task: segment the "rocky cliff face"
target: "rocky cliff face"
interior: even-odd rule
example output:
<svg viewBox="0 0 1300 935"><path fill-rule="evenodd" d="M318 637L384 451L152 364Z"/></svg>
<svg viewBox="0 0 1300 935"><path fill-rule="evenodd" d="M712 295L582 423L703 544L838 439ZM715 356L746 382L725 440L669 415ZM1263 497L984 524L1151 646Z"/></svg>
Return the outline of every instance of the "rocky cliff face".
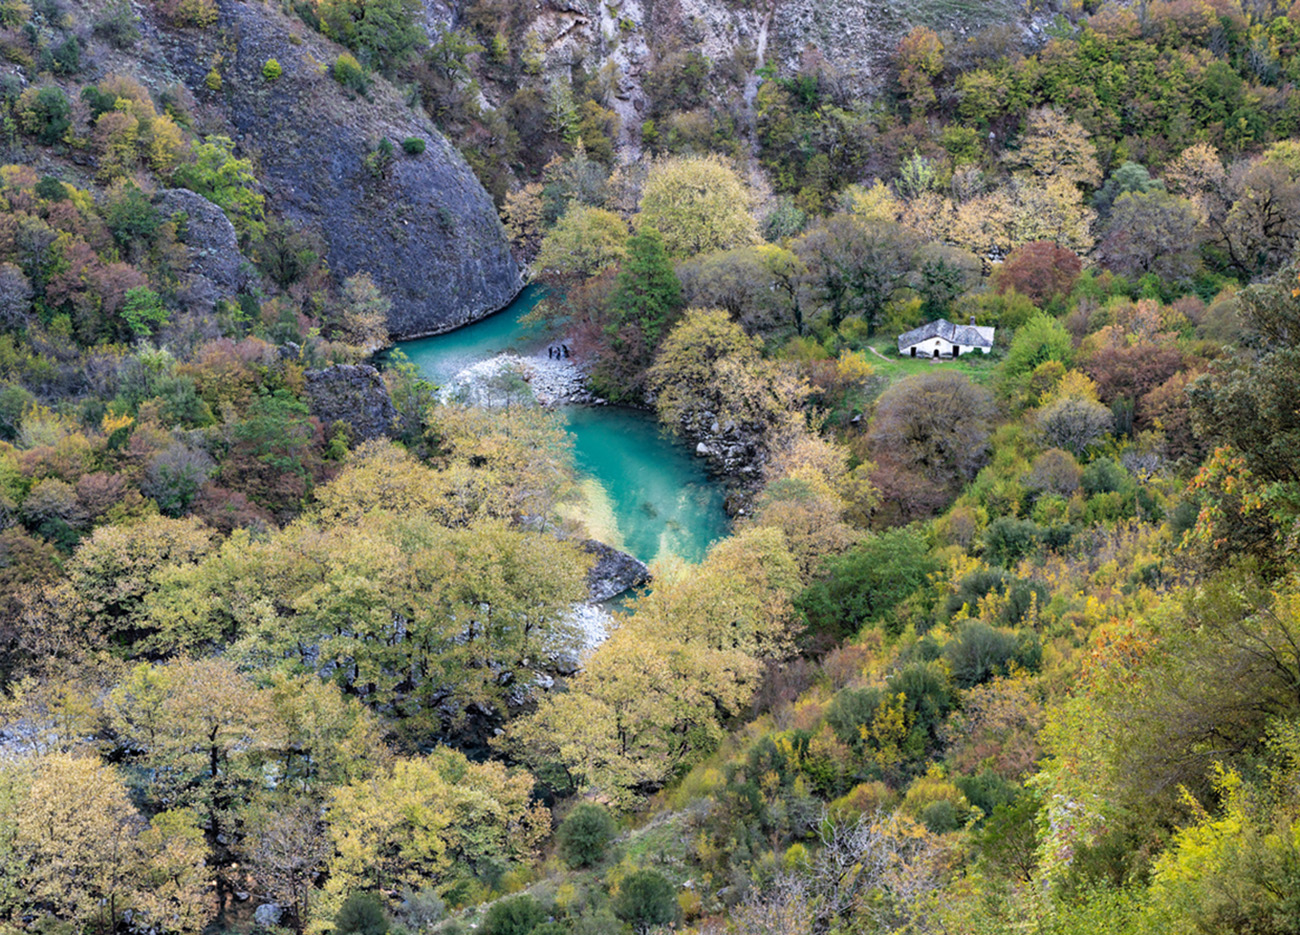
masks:
<svg viewBox="0 0 1300 935"><path fill-rule="evenodd" d="M329 76L329 68L340 50L274 6L221 0L219 23L203 31L150 29L166 69L178 76L200 101L207 132L228 132L236 138L242 154L253 156L273 210L320 231L328 244L328 265L339 278L367 271L394 303L388 326L396 339L447 331L507 305L521 287L521 276L492 202L463 159L417 107L408 107L390 85L376 80L366 99L355 99ZM366 160L386 136L396 149L391 163L378 172ZM428 148L419 155L406 155L399 144L409 136L425 140ZM263 79L262 66L272 57L280 63L283 75L273 82ZM222 78L220 91L209 88L205 79L214 66Z"/></svg>
<svg viewBox="0 0 1300 935"><path fill-rule="evenodd" d="M547 74L564 75L578 62L590 73L608 61L616 64L619 77L618 98L614 105L627 128L639 125L645 100L641 85L658 49L675 46L696 49L716 63L733 58L751 72L760 64L775 65L779 74L797 73L806 55L820 56L851 92L867 96L881 91L887 79L889 60L900 38L914 25L923 24L961 40L987 27L1025 23L1024 5L1010 0L982 0L978 3L951 3L944 0L764 0L741 4L724 0L541 0L529 29L541 40ZM757 80L751 73L749 97ZM444 5L446 0L425 0Z"/></svg>

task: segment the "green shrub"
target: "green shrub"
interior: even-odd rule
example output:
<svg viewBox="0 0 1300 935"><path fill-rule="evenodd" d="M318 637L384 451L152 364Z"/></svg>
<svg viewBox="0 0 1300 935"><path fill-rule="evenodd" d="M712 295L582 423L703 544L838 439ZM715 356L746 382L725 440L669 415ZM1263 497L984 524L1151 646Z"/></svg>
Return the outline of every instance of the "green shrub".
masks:
<svg viewBox="0 0 1300 935"><path fill-rule="evenodd" d="M190 189L222 208L243 240L256 240L266 232L264 198L257 190L258 185L249 160L237 158L234 152L234 142L227 137L214 135L206 138L206 142L192 146L193 161L177 167L173 175L173 182L176 186Z"/></svg>
<svg viewBox="0 0 1300 935"><path fill-rule="evenodd" d="M881 703L881 692L877 687L857 688L845 688L836 694L827 710L826 719L839 740L855 749L861 748L863 737L860 728L865 725L870 725Z"/></svg>
<svg viewBox="0 0 1300 935"><path fill-rule="evenodd" d="M669 925L676 919L678 908L674 886L663 875L653 870L645 869L632 872L621 881L618 894L613 903L615 914L642 932L656 926Z"/></svg>
<svg viewBox="0 0 1300 935"><path fill-rule="evenodd" d="M1002 517L992 522L984 534L984 557L989 565L1007 568L1013 568L1021 559L1034 553L1039 545L1039 527L1034 521L1010 517Z"/></svg>
<svg viewBox="0 0 1300 935"><path fill-rule="evenodd" d="M205 87L214 92L219 92L223 86L223 80L215 65L206 75L204 81Z"/></svg>
<svg viewBox="0 0 1300 935"><path fill-rule="evenodd" d="M991 816L998 807L1014 803L1022 788L987 769L974 776L958 775L952 780L973 806L978 807L986 816Z"/></svg>
<svg viewBox="0 0 1300 935"><path fill-rule="evenodd" d="M262 68L262 77L269 82L273 82L282 76L282 67L276 59L272 58L266 61Z"/></svg>
<svg viewBox="0 0 1300 935"><path fill-rule="evenodd" d="M545 918L545 912L539 903L531 896L524 894L497 901L491 906L485 916L481 928L483 935L529 935Z"/></svg>
<svg viewBox="0 0 1300 935"><path fill-rule="evenodd" d="M58 142L71 124L71 104L61 88L52 85L39 88L30 88L22 93L15 108L19 123L24 132L34 137L43 145L52 145Z"/></svg>
<svg viewBox="0 0 1300 935"><path fill-rule="evenodd" d="M408 137L402 141L402 147L405 152L410 155L418 155L423 153L426 148L426 141L417 137Z"/></svg>
<svg viewBox="0 0 1300 935"><path fill-rule="evenodd" d="M775 243L794 237L803 231L807 224L807 214L795 204L794 200L787 195L778 199L763 222L763 233L766 239Z"/></svg>
<svg viewBox="0 0 1300 935"><path fill-rule="evenodd" d="M41 64L43 69L59 75L75 75L81 70L80 43L76 36L69 36L60 44L47 48L43 54Z"/></svg>
<svg viewBox="0 0 1300 935"><path fill-rule="evenodd" d="M375 150L368 154L364 159L364 163L371 174L378 178L385 176L394 159L394 147L392 143L387 137L382 137Z"/></svg>
<svg viewBox="0 0 1300 935"><path fill-rule="evenodd" d="M560 825L557 834L557 838L561 855L571 868L590 866L601 860L616 831L615 821L604 807L591 803L582 803L573 809Z"/></svg>
<svg viewBox="0 0 1300 935"><path fill-rule="evenodd" d="M90 110L90 119L92 123L102 114L112 111L116 108L117 97L114 93L102 91L94 85L87 85L81 90L80 97L88 106Z"/></svg>
<svg viewBox="0 0 1300 935"><path fill-rule="evenodd" d="M140 37L136 16L128 0L114 0L104 8L103 15L95 21L93 28L94 35L108 42L117 49L122 50L130 48Z"/></svg>
<svg viewBox="0 0 1300 935"><path fill-rule="evenodd" d="M1041 644L1032 630L1019 635L1009 631L996 629L981 621L971 621L961 626L957 636L944 650L954 683L962 688L968 688L1009 672L1014 664L1031 671L1036 670L1041 664Z"/></svg>
<svg viewBox="0 0 1300 935"><path fill-rule="evenodd" d="M169 314L158 294L146 286L139 286L127 290L124 304L120 313L123 320L133 335L145 337L150 336L157 328L167 325Z"/></svg>
<svg viewBox="0 0 1300 935"><path fill-rule="evenodd" d="M1120 464L1109 458L1099 458L1088 465L1084 470L1081 477L1081 486L1090 497L1101 493L1119 492L1124 489L1129 478L1127 471Z"/></svg>
<svg viewBox="0 0 1300 935"><path fill-rule="evenodd" d="M886 681L886 689L889 695L904 695L904 709L913 726L908 739L904 744L904 753L910 756L921 757L927 748L933 748L938 742L939 731L944 719L954 706L955 698L948 676L942 665L936 662L924 663L915 660Z"/></svg>
<svg viewBox="0 0 1300 935"><path fill-rule="evenodd" d="M838 640L855 633L866 624L881 623L888 632L898 633L903 625L894 611L904 600L927 583L928 575L938 568L938 562L930 553L924 534L916 530L898 529L881 534L855 549L829 560L823 570L823 576L800 595L796 603L806 616L812 634Z"/></svg>
<svg viewBox="0 0 1300 935"><path fill-rule="evenodd" d="M334 935L386 935L389 928L389 923L380 898L373 894L360 891L355 891L348 896L335 919Z"/></svg>
<svg viewBox="0 0 1300 935"><path fill-rule="evenodd" d="M0 439L11 441L15 439L21 426L22 416L27 408L36 404L37 400L26 388L14 383L0 384Z"/></svg>
<svg viewBox="0 0 1300 935"><path fill-rule="evenodd" d="M128 183L120 189L110 195L103 209L104 220L119 245L126 247L138 242L151 242L163 220L158 211L153 207L148 198L134 183Z"/></svg>
<svg viewBox="0 0 1300 935"><path fill-rule="evenodd" d="M169 19L173 25L183 27L193 27L204 29L216 23L219 15L215 0L179 0L174 4L170 5Z"/></svg>
<svg viewBox="0 0 1300 935"><path fill-rule="evenodd" d="M351 54L344 52L339 55L332 68L332 77L343 86L358 93L364 94L366 89L366 83L364 71L359 61Z"/></svg>
<svg viewBox="0 0 1300 935"><path fill-rule="evenodd" d="M961 824L955 805L949 800L939 800L929 803L922 811L920 817L927 830L934 834L942 834L957 830Z"/></svg>
<svg viewBox="0 0 1300 935"><path fill-rule="evenodd" d="M42 177L35 187L34 191L37 196L47 201L56 202L68 200L67 188L61 180L53 176L47 175Z"/></svg>
<svg viewBox="0 0 1300 935"><path fill-rule="evenodd" d="M948 597L945 610L949 618L960 612L963 606L967 607L969 616L978 613L978 601L993 591L1005 596L1005 603L1001 606L998 621L1004 624L1018 624L1035 604L1041 609L1049 598L1048 590L1040 580L1016 578L997 568L977 570L961 580L955 592Z"/></svg>

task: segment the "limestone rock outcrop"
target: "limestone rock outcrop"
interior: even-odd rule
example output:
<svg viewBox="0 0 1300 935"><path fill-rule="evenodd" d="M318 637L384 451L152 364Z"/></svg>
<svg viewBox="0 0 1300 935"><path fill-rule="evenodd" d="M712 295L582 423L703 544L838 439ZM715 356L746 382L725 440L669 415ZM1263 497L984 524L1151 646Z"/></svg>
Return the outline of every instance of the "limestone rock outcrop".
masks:
<svg viewBox="0 0 1300 935"><path fill-rule="evenodd" d="M409 107L396 89L376 77L363 100L333 80L329 68L341 50L274 5L218 0L219 21L206 30L171 30L153 23L150 31L168 70L194 93L210 132L231 132L242 155L253 158L271 209L319 232L325 241L328 266L339 279L367 271L392 302L388 329L395 339L441 333L506 306L522 287L521 275L492 201L463 158L418 107ZM412 137L425 140L426 150L414 156L403 152L401 141ZM273 57L281 66L281 77L269 82L261 75L264 64ZM384 138L392 148L391 158L375 158ZM206 78L215 67L222 80L215 91Z"/></svg>
<svg viewBox="0 0 1300 935"><path fill-rule="evenodd" d="M326 430L336 422L346 422L357 439L371 439L387 435L397 413L386 386L375 368L367 365L339 365L324 369L305 372L306 391L310 412L319 419Z"/></svg>

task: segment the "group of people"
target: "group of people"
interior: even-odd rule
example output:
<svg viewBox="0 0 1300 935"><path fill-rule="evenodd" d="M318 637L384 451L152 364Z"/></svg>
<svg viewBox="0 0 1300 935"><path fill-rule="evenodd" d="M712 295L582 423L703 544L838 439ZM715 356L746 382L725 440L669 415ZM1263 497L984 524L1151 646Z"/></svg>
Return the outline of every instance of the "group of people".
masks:
<svg viewBox="0 0 1300 935"><path fill-rule="evenodd" d="M568 359L570 355L569 347L563 344L548 347L548 357L551 359Z"/></svg>

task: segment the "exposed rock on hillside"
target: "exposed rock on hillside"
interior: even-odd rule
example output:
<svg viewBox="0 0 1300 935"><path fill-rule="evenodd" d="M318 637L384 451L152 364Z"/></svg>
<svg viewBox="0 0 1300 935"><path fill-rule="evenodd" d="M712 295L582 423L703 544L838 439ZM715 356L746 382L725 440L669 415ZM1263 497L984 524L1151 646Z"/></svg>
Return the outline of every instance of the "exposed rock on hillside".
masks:
<svg viewBox="0 0 1300 935"><path fill-rule="evenodd" d="M386 435L397 413L388 391L376 369L367 365L341 365L322 370L308 371L305 375L310 412L327 428L337 421L346 422L358 438L371 439Z"/></svg>
<svg viewBox="0 0 1300 935"><path fill-rule="evenodd" d="M254 156L272 208L296 221L317 228L326 239L328 265L340 279L365 270L393 302L388 329L398 339L446 331L507 305L521 287L520 274L491 200L462 158L418 108L408 107L389 84L375 79L366 100L354 99L328 73L339 49L272 6L220 0L219 23L205 30L158 30L156 37L168 65L203 103L209 132L232 132L244 153ZM367 160L386 136L395 150L387 167ZM419 155L406 155L399 144L409 136L425 140L428 148ZM272 82L263 78L262 67L272 57L280 63L283 75ZM221 76L220 91L210 90L205 80L214 66Z"/></svg>
<svg viewBox="0 0 1300 935"><path fill-rule="evenodd" d="M531 30L541 41L548 73L563 75L578 62L590 73L608 60L618 67L619 85L614 107L628 128L639 123L645 100L640 84L653 60L652 48L677 45L695 49L715 63L734 57L751 69L759 57L778 66L781 74L798 72L803 56L812 51L830 66L847 88L862 94L879 93L886 79L889 59L900 38L914 25L923 24L962 38L987 27L1014 24L1025 20L1024 6L1008 0L995 0L962 6L913 0L771 0L741 6L719 0L550 0L538 4Z"/></svg>
<svg viewBox="0 0 1300 935"><path fill-rule="evenodd" d="M245 287L247 278L245 262L239 251L238 239L234 227L220 208L200 195L185 189L168 189L158 193L153 202L160 213L167 217L183 216L184 221L179 228L179 236L186 248L188 270L182 276L182 298L188 305L209 312L218 299L235 295Z"/></svg>

